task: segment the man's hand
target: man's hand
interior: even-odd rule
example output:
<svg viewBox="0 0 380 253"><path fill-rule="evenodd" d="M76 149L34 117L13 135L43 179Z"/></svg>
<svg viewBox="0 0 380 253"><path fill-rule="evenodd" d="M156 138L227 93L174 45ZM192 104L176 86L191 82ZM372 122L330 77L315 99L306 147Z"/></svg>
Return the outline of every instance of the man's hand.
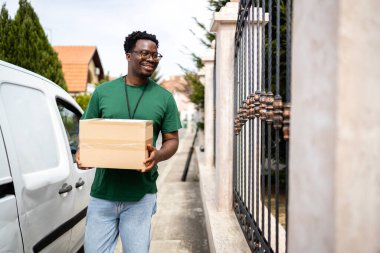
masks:
<svg viewBox="0 0 380 253"><path fill-rule="evenodd" d="M158 150L151 145L148 144L147 147L149 158L144 161L145 167L141 172L149 171L156 165L160 162L168 159L175 154L176 150L177 152L179 142L178 137L178 131L162 134L162 145L160 150Z"/></svg>
<svg viewBox="0 0 380 253"><path fill-rule="evenodd" d="M78 146L75 156L75 158L77 165L78 169L85 170L92 169L89 167L83 167L81 166L80 157L80 150Z"/></svg>
<svg viewBox="0 0 380 253"><path fill-rule="evenodd" d="M156 165L160 162L159 157L159 151L151 145L149 144L147 145L148 155L149 157L144 161L145 169L142 169L141 172L144 172L149 171Z"/></svg>

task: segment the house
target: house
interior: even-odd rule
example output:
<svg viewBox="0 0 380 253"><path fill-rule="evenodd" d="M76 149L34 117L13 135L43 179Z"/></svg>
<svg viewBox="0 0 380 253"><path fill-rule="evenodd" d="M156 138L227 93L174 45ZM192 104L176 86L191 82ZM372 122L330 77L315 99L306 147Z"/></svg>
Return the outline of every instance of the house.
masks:
<svg viewBox="0 0 380 253"><path fill-rule="evenodd" d="M189 98L190 92L190 88L188 83L183 76L178 75L176 76L171 76L167 79L160 82L161 87L166 89L172 93L177 105L181 120L185 128L190 127L194 127L195 122L198 121L198 116L195 105L191 102Z"/></svg>
<svg viewBox="0 0 380 253"><path fill-rule="evenodd" d="M190 92L188 83L187 82L183 76L177 75L175 76L170 76L169 78L165 79L162 81L160 83L161 86L166 89L172 93L177 92L181 92L187 95L188 96Z"/></svg>
<svg viewBox="0 0 380 253"><path fill-rule="evenodd" d="M101 61L96 46L54 46L53 48L57 53L60 60L62 64L62 68L68 89L69 94L88 93L92 93L95 88L95 84L104 78L104 73Z"/></svg>

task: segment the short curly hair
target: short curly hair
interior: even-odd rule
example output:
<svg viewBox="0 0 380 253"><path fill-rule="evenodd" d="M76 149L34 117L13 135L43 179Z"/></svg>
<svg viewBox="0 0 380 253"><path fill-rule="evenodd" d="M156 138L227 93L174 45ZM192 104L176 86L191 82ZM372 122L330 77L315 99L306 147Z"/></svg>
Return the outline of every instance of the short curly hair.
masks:
<svg viewBox="0 0 380 253"><path fill-rule="evenodd" d="M143 40L150 40L154 42L158 48L159 43L155 35L147 33L146 31L140 32L142 31L134 31L126 37L125 36L124 47L125 53L130 53L133 49L135 46L137 41L142 39Z"/></svg>

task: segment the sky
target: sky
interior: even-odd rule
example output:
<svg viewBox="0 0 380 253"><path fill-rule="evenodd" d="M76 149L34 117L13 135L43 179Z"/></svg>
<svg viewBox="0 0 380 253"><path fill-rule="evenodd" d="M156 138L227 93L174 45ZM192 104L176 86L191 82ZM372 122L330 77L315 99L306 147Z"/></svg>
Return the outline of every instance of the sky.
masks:
<svg viewBox="0 0 380 253"><path fill-rule="evenodd" d="M209 28L212 17L212 12L208 10L208 0L83 0L30 0L33 7L52 45L96 45L105 73L109 73L114 78L127 73L127 64L123 47L125 37L133 31L139 30L148 32L156 35L159 42L159 51L163 56L159 66L159 73L164 79L172 75L180 75L184 72L179 68L178 64L195 71L195 66L189 54L193 52L200 56L204 55L206 49L188 29L192 29L199 37L203 37L204 32L198 28L193 19L195 17ZM0 0L1 5L5 3L11 17L13 18L18 8L18 0Z"/></svg>

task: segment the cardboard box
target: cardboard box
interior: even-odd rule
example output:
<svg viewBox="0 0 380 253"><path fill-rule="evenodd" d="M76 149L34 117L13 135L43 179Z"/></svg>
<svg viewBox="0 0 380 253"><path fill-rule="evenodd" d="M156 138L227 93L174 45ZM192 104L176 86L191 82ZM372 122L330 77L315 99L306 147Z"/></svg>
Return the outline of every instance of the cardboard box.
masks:
<svg viewBox="0 0 380 253"><path fill-rule="evenodd" d="M145 168L143 162L149 156L146 147L147 143L152 145L153 133L153 122L149 120L133 120L111 119L90 119L88 120L80 120L79 142L80 144L80 159L83 167L92 167L140 170Z"/></svg>

